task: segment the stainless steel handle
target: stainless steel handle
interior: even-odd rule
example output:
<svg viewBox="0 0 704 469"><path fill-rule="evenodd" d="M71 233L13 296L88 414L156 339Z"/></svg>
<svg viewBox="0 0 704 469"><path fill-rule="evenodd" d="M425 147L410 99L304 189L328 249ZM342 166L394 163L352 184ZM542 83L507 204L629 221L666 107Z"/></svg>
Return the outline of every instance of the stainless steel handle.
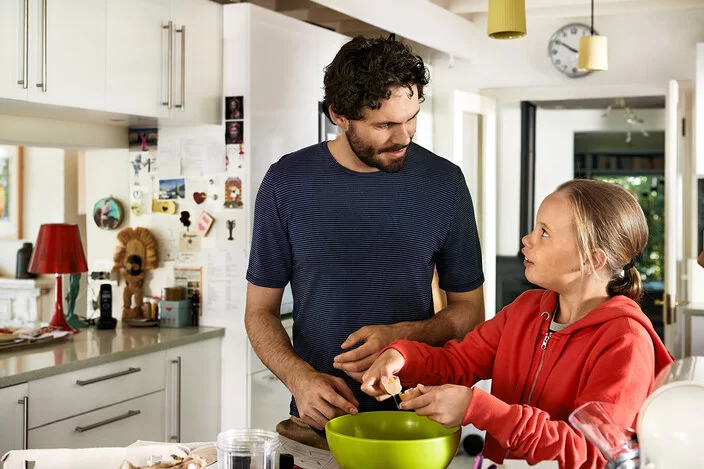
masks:
<svg viewBox="0 0 704 469"><path fill-rule="evenodd" d="M112 423L132 417L140 414L142 412L138 410L130 410L124 414L97 422L93 424L85 426L76 426L74 431L81 433Z"/></svg>
<svg viewBox="0 0 704 469"><path fill-rule="evenodd" d="M24 450L28 449L28 414L29 416L28 409L28 398L29 397L25 396L17 401L18 404L23 405L23 432L22 449Z"/></svg>
<svg viewBox="0 0 704 469"><path fill-rule="evenodd" d="M47 89L47 0L42 0L42 83L37 83L36 87L42 89L42 92L46 93Z"/></svg>
<svg viewBox="0 0 704 469"><path fill-rule="evenodd" d="M181 33L181 95L181 99L180 104L175 105L175 107L181 109L181 111L185 111L185 87L186 65L185 55L186 51L186 28L184 24L180 29L175 29L176 33Z"/></svg>
<svg viewBox="0 0 704 469"><path fill-rule="evenodd" d="M76 384L80 386L84 386L107 380L139 372L141 372L141 368L137 367L131 367L126 370L106 375L99 377L86 380L76 380Z"/></svg>
<svg viewBox="0 0 704 469"><path fill-rule="evenodd" d="M176 393L176 435L169 436L169 440L180 442L181 434L181 378L182 360L181 356L176 357L178 358L171 360L171 363L176 365L177 373Z"/></svg>
<svg viewBox="0 0 704 469"><path fill-rule="evenodd" d="M168 67L167 78L168 82L167 89L167 101L161 103L169 108L170 110L172 107L173 75L173 32L174 30L173 25L173 21L169 21L167 25L163 25L162 28L168 30Z"/></svg>
<svg viewBox="0 0 704 469"><path fill-rule="evenodd" d="M23 0L23 17L22 21L23 25L22 66L22 79L17 82L20 86L21 84L24 90L28 88L28 66L29 60L28 60L29 24L29 0Z"/></svg>

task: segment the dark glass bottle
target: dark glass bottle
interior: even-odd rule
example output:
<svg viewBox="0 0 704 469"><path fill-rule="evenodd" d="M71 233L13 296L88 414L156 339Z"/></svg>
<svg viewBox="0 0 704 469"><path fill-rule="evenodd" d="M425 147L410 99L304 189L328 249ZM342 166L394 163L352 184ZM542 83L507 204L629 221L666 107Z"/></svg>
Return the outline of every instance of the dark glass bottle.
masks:
<svg viewBox="0 0 704 469"><path fill-rule="evenodd" d="M36 274L29 273L28 270L29 265L33 251L33 245L29 242L25 242L22 247L18 250L17 254L16 263L16 279L27 279L36 278Z"/></svg>

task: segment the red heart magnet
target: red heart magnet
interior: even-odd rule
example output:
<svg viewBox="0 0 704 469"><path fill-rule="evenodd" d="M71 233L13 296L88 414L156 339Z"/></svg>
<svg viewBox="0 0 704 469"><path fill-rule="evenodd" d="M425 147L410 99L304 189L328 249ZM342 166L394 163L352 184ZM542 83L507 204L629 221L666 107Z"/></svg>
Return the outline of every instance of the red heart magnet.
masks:
<svg viewBox="0 0 704 469"><path fill-rule="evenodd" d="M193 198L196 203L199 204L203 203L206 199L208 195L204 192L194 192L193 194Z"/></svg>

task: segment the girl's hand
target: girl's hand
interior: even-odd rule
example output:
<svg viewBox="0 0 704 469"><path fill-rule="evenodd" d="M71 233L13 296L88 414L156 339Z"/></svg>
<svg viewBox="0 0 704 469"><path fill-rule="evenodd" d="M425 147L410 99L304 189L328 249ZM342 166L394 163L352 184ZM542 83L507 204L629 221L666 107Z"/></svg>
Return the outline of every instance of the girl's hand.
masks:
<svg viewBox="0 0 704 469"><path fill-rule="evenodd" d="M386 382L393 376L403 368L405 361L401 353L393 349L389 349L380 355L363 375L362 380L361 390L379 401L382 401L390 397L386 390L382 387L381 383Z"/></svg>
<svg viewBox="0 0 704 469"><path fill-rule="evenodd" d="M417 388L422 394L421 396L405 401L400 404L400 409L412 409L419 415L426 416L447 428L451 428L461 426L467 408L471 399L473 393L472 389L464 386L446 384L441 386L428 386L418 385Z"/></svg>

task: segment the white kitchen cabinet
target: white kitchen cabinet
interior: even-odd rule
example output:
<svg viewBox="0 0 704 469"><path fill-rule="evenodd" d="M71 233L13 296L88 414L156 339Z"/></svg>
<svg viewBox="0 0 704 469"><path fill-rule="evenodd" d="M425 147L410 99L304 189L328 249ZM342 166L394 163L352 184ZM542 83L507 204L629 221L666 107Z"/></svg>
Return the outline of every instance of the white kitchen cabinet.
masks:
<svg viewBox="0 0 704 469"><path fill-rule="evenodd" d="M222 6L212 2L205 2L201 0L171 0L171 18L174 24L174 62L172 99L173 103L171 118L176 121L220 124L223 107L222 92L222 54L223 32Z"/></svg>
<svg viewBox="0 0 704 469"><path fill-rule="evenodd" d="M31 404L29 408L29 428L31 429L91 411L133 398L159 391L164 389L164 352L161 351L73 371L29 382L29 394ZM58 401L62 405L55 405Z"/></svg>
<svg viewBox="0 0 704 469"><path fill-rule="evenodd" d="M105 33L106 5L105 0L30 0L29 71L30 80L28 100L34 102L98 110L104 110L105 84Z"/></svg>
<svg viewBox="0 0 704 469"><path fill-rule="evenodd" d="M2 423L2 431L0 431L0 457L8 451L26 448L28 397L28 387L26 383L0 389L0 420Z"/></svg>
<svg viewBox="0 0 704 469"><path fill-rule="evenodd" d="M106 45L106 111L119 113L162 118L169 116L166 95L168 91L167 74L168 32L164 28L168 23L170 16L170 0L107 0Z"/></svg>
<svg viewBox="0 0 704 469"><path fill-rule="evenodd" d="M0 2L0 65L0 98L27 100L27 89L17 82L23 80L24 67L22 62L24 58L24 12L26 8L24 0L12 0Z"/></svg>
<svg viewBox="0 0 704 469"><path fill-rule="evenodd" d="M252 408L251 409L251 427L271 431L275 431L277 423L287 418L290 412L291 393L281 381L270 370L266 369L250 375L250 383Z"/></svg>
<svg viewBox="0 0 704 469"><path fill-rule="evenodd" d="M164 441L164 390L126 401L37 428L29 431L29 444L31 448L43 449L52 448L79 448L128 446L137 440L156 441Z"/></svg>
<svg viewBox="0 0 704 469"><path fill-rule="evenodd" d="M166 437L168 442L182 442L215 441L220 430L221 388L221 338L214 338L166 350L166 392L165 396L166 408Z"/></svg>
<svg viewBox="0 0 704 469"><path fill-rule="evenodd" d="M222 6L215 3L199 0L107 0L107 59L106 111L160 118L177 123L220 123L222 104Z"/></svg>
<svg viewBox="0 0 704 469"><path fill-rule="evenodd" d="M0 20L2 44L0 55L3 65L0 74L0 97L49 104L99 110L104 109L105 80L105 0L10 0L0 3Z"/></svg>

